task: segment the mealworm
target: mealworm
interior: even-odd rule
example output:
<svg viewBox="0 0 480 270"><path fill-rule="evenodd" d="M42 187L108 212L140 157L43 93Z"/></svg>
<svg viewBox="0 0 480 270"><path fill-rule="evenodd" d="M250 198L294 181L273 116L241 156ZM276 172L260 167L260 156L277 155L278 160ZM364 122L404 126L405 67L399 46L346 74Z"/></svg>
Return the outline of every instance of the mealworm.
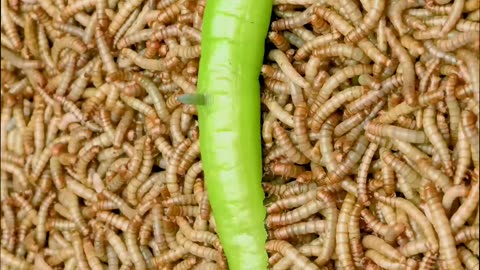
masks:
<svg viewBox="0 0 480 270"><path fill-rule="evenodd" d="M11 10L9 13L8 3L7 5L7 0L2 0L1 3L1 22L5 29L5 33L8 38L10 39L15 50L19 51L23 46L19 33L18 33L14 23L13 22L11 13L13 13ZM3 51L2 54L3 56Z"/></svg>
<svg viewBox="0 0 480 270"><path fill-rule="evenodd" d="M278 64L280 68L291 81L299 86L303 88L309 88L310 86L308 82L295 70L285 54L285 53L280 50L272 50L271 52L270 50L268 57L274 61Z"/></svg>
<svg viewBox="0 0 480 270"><path fill-rule="evenodd" d="M370 166L373 156L378 149L378 145L374 143L369 143L368 147L365 152L360 163L357 174L357 193L358 201L363 204L367 206L369 205L368 201L367 188L367 184L368 170Z"/></svg>
<svg viewBox="0 0 480 270"><path fill-rule="evenodd" d="M465 243L475 239L477 239L479 238L479 234L478 229L479 227L477 223L476 225L470 226L466 226L461 229L456 233L455 237L455 241L457 245L461 243Z"/></svg>
<svg viewBox="0 0 480 270"><path fill-rule="evenodd" d="M400 270L401 269L405 269L405 264L400 262L391 260L391 259L386 257L377 251L376 251L372 249L368 249L365 253L365 256L381 267L383 268L390 269L396 269Z"/></svg>
<svg viewBox="0 0 480 270"><path fill-rule="evenodd" d="M458 255L460 259L467 269L469 270L478 268L479 264L478 258L474 257L476 256L470 252L467 248L463 247L459 247L458 250Z"/></svg>
<svg viewBox="0 0 480 270"><path fill-rule="evenodd" d="M367 92L369 90L363 86L353 86L342 91L336 94L331 98L325 101L314 113L311 119L311 127L313 132L318 131L324 122L327 118L329 116L346 102L352 101L358 98ZM312 104L311 111L314 107ZM318 98L314 103L318 102ZM327 80L326 84L329 82Z"/></svg>
<svg viewBox="0 0 480 270"><path fill-rule="evenodd" d="M412 106L416 104L416 95L414 91L414 86L415 78L414 67L410 57L409 58L408 53L395 36L392 30L388 26L385 30L387 40L392 49L393 54L397 56L400 62L400 67L403 73L403 78L402 93L407 104Z"/></svg>
<svg viewBox="0 0 480 270"><path fill-rule="evenodd" d="M86 224L84 219L81 214L79 206L78 198L75 194L68 190L61 190L59 196L58 194L58 198L61 204L68 208L73 220L77 225L79 227L80 231L84 236L88 235L89 231L87 224Z"/></svg>
<svg viewBox="0 0 480 270"><path fill-rule="evenodd" d="M385 6L385 1L381 0L377 0L370 4L374 7L371 9L369 9L367 15L363 18L361 23L352 31L347 34L345 38L346 42L355 43L367 36L369 32L373 30L373 29L380 19L384 10Z"/></svg>
<svg viewBox="0 0 480 270"><path fill-rule="evenodd" d="M407 213L411 219L415 221L422 229L428 243L428 249L435 253L438 249L438 242L431 224L428 221L423 213L419 209L414 206L414 204L407 200L402 198L390 198L384 197L378 194L379 193L374 193L374 197L378 200L382 202L397 208L401 209Z"/></svg>
<svg viewBox="0 0 480 270"><path fill-rule="evenodd" d="M479 166L479 148L478 129L475 124L477 122L475 114L469 110L463 110L461 116L461 120L464 137L470 141L471 158L475 167L478 168Z"/></svg>
<svg viewBox="0 0 480 270"><path fill-rule="evenodd" d="M273 31L280 31L300 27L308 23L312 20L312 14L313 6L311 6L301 13L294 17L280 19L272 22L271 27Z"/></svg>
<svg viewBox="0 0 480 270"><path fill-rule="evenodd" d="M20 258L19 258L2 247L1 249L0 247L0 254L2 258L4 265L10 266L15 269L25 270L32 269L34 268L31 264Z"/></svg>
<svg viewBox="0 0 480 270"><path fill-rule="evenodd" d="M108 31L110 36L114 36L127 19L128 16L138 7L142 4L142 2L137 0L132 0L125 2L125 4L120 8L111 21L110 25L108 27Z"/></svg>
<svg viewBox="0 0 480 270"><path fill-rule="evenodd" d="M368 141L366 137L362 135L356 142L356 144L352 150L348 152L343 162L338 165L338 167L331 171L329 171L324 180L327 185L337 183L341 181L344 177L348 175L349 172L352 168L361 158L367 148Z"/></svg>
<svg viewBox="0 0 480 270"><path fill-rule="evenodd" d="M452 232L455 233L459 230L470 216L475 209L478 204L479 193L478 188L478 182L474 182L467 197L450 219L450 224Z"/></svg>
<svg viewBox="0 0 480 270"><path fill-rule="evenodd" d="M2 45L1 50L2 57L14 66L20 69L38 69L43 67L43 63L37 60L29 60L25 59L21 56L3 46Z"/></svg>
<svg viewBox="0 0 480 270"><path fill-rule="evenodd" d="M103 269L102 264L97 256L99 255L97 254L95 254L94 248L90 240L84 240L83 243L83 248L85 255L87 261L92 270L96 270Z"/></svg>
<svg viewBox="0 0 480 270"><path fill-rule="evenodd" d="M144 69L152 70L157 71L163 71L168 69L167 63L166 60L162 59L149 59L144 57L140 55L134 51L128 48L124 48L121 50L121 54L128 58L131 61L136 65Z"/></svg>
<svg viewBox="0 0 480 270"><path fill-rule="evenodd" d="M295 223L310 216L315 213L321 209L325 207L323 203L319 201L314 199L299 207L291 211L285 213L279 214L272 214L267 217L267 225L270 227L274 227L283 226Z"/></svg>
<svg viewBox="0 0 480 270"><path fill-rule="evenodd" d="M345 198L342 204L338 218L338 221L336 227L336 251L335 251L338 255L339 264L342 268L347 269L354 269L354 263L350 247L348 235L348 224L350 217L351 219L349 212L351 212L355 203L355 197L349 193Z"/></svg>
<svg viewBox="0 0 480 270"><path fill-rule="evenodd" d="M345 49L340 49L334 50L330 47L322 48L329 43L333 42L340 38L340 34L338 32L334 32L316 37L315 38L304 43L297 51L294 57L295 60L302 60L306 58L313 52L313 56L334 56L336 52L338 53L347 50ZM354 55L352 52L351 54L352 58ZM339 46L343 46L340 43ZM358 52L355 54L359 55ZM320 52L316 51L320 50ZM322 54L322 50L324 51Z"/></svg>
<svg viewBox="0 0 480 270"><path fill-rule="evenodd" d="M322 7L317 7L315 10L315 14L319 16L325 20L328 21L331 26L337 30L343 35L346 35L354 29L349 23L338 14L326 8ZM356 45L370 58L376 63L383 65L388 65L390 61L369 41L366 39L361 39Z"/></svg>
<svg viewBox="0 0 480 270"><path fill-rule="evenodd" d="M277 140L278 145L280 146L285 156L290 160L295 163L302 164L306 164L308 159L298 150L296 148L293 144L288 136L287 132L285 130L278 122L278 121L273 122L273 127L274 135Z"/></svg>
<svg viewBox="0 0 480 270"><path fill-rule="evenodd" d="M111 229L105 228L105 235L106 239L115 252L122 263L123 264L129 265L131 262L131 260L124 242L118 235L114 233Z"/></svg>
<svg viewBox="0 0 480 270"><path fill-rule="evenodd" d="M38 211L37 218L37 225L35 233L35 238L36 242L40 247L44 246L46 239L46 232L45 221L46 223L48 209L53 202L53 201L56 197L56 193L50 193L42 202Z"/></svg>
<svg viewBox="0 0 480 270"><path fill-rule="evenodd" d="M462 267L460 262L458 259L457 252L455 246L455 240L450 227L448 225L448 220L446 215L442 207L440 196L436 188L432 183L428 183L424 188L425 195L425 199L427 202L432 217L431 220L435 230L436 230L439 238L439 244L440 248L439 252L442 259L442 264L449 268L453 267L454 268L461 269Z"/></svg>
<svg viewBox="0 0 480 270"><path fill-rule="evenodd" d="M282 254L291 261L293 262L293 264L302 269L318 269L318 266L317 266L311 262L296 249L292 245L285 241L281 240L271 240L266 242L266 249L278 252Z"/></svg>
<svg viewBox="0 0 480 270"><path fill-rule="evenodd" d="M88 264L86 256L83 250L83 240L82 240L80 235L78 232L74 231L71 235L72 239L72 246L74 250L76 260L79 268L82 269L88 269L90 268Z"/></svg>
<svg viewBox="0 0 480 270"><path fill-rule="evenodd" d="M107 73L107 75L112 74L118 71L118 68L109 49L106 39L105 34L98 25L95 30L95 38L100 57L101 60L104 68Z"/></svg>

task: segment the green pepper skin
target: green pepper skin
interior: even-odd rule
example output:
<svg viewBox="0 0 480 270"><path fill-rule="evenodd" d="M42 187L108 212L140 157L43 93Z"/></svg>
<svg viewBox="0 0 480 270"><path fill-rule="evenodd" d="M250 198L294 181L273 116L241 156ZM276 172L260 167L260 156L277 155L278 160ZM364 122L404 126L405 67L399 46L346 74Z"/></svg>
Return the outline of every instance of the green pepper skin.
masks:
<svg viewBox="0 0 480 270"><path fill-rule="evenodd" d="M231 270L260 270L268 268L267 255L265 248L266 234L264 224L266 211L263 205L264 194L261 184L262 173L261 138L261 118L259 77L264 54L264 44L268 29L273 0L208 0L204 14L202 30L202 52L199 71L198 93L204 96L206 102L198 107L198 113L200 133L200 147L205 179L209 197L219 236Z"/></svg>

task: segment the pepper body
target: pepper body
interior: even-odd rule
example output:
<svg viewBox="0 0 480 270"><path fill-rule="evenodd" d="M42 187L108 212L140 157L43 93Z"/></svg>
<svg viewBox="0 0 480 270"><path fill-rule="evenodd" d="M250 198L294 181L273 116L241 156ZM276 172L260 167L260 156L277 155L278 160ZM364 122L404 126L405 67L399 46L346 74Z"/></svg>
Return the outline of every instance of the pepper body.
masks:
<svg viewBox="0 0 480 270"><path fill-rule="evenodd" d="M264 223L266 212L263 203L264 195L261 184L262 173L261 138L261 118L259 77L264 54L264 44L268 29L272 6L272 0L208 0L205 10L202 29L202 52L199 71L198 94L203 96L205 101L203 105L198 106L198 111L200 134L200 146L205 179L209 197L219 236L231 270L259 270L267 268L267 254L265 248L266 234Z"/></svg>

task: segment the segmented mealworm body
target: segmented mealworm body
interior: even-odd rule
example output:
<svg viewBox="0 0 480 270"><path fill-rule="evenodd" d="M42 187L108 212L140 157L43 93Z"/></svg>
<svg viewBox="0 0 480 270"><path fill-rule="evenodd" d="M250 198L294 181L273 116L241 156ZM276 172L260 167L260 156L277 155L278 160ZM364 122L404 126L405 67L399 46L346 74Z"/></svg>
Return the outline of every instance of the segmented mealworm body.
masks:
<svg viewBox="0 0 480 270"><path fill-rule="evenodd" d="M282 148L285 156L289 158L292 162L294 162L298 164L306 164L308 160L299 150L297 150L295 146L294 146L284 128L276 121L273 124L274 134L280 147Z"/></svg>

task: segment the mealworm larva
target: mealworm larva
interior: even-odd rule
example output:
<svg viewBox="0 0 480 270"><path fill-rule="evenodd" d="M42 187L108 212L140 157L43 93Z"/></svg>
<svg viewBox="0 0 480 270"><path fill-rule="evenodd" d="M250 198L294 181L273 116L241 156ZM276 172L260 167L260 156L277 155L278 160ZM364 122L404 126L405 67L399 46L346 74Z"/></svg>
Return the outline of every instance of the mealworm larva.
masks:
<svg viewBox="0 0 480 270"><path fill-rule="evenodd" d="M20 258L11 253L2 247L1 249L0 247L0 254L2 258L2 265L10 266L15 269L24 270L33 269L33 266L29 263L23 259Z"/></svg>
<svg viewBox="0 0 480 270"><path fill-rule="evenodd" d="M166 107L164 98L159 93L158 89L154 83L145 77L135 73L134 77L135 81L146 90L148 94L153 100L153 105L157 114L160 119L166 123L167 123L170 117L170 114Z"/></svg>
<svg viewBox="0 0 480 270"><path fill-rule="evenodd" d="M48 209L53 202L53 201L56 197L56 193L50 193L42 202L38 211L37 218L37 224L35 233L35 237L36 243L40 246L38 247L43 247L45 243L46 239L46 232L45 221L46 223Z"/></svg>
<svg viewBox="0 0 480 270"><path fill-rule="evenodd" d="M90 268L88 264L86 256L83 249L83 241L80 235L77 231L73 231L71 235L72 239L72 246L74 250L76 260L79 268L82 269L88 269Z"/></svg>
<svg viewBox="0 0 480 270"><path fill-rule="evenodd" d="M470 226L466 226L461 229L456 233L455 237L455 241L457 245L459 244L468 242L479 238L479 226L477 223L476 225Z"/></svg>
<svg viewBox="0 0 480 270"><path fill-rule="evenodd" d="M350 213L352 210L355 203L355 198L353 194L348 193L344 199L339 213L338 220L336 227L336 235L335 233L336 241L336 254L338 254L339 266L343 269L354 269L355 266L350 247L349 240L348 231L348 227L349 219L351 218Z"/></svg>
<svg viewBox="0 0 480 270"><path fill-rule="evenodd" d="M315 11L316 15L320 16L320 17L329 22L330 25L335 29L339 31L342 35L346 35L354 29L343 17L336 13L324 7L316 7ZM356 45L370 58L376 63L383 65L388 65L391 61L377 49L371 42L366 39L361 39Z"/></svg>
<svg viewBox="0 0 480 270"><path fill-rule="evenodd" d="M261 99L263 104L265 104L268 108L273 117L280 120L283 123L290 127L294 127L295 125L294 119L292 115L283 108L282 107L270 94L266 93L264 94L263 94Z"/></svg>
<svg viewBox="0 0 480 270"><path fill-rule="evenodd" d="M458 198L462 197L462 198L467 196L469 191L468 187L464 185L457 184L453 184L455 185L445 191L445 193L442 199L442 205L446 212L449 213L452 207L454 201Z"/></svg>
<svg viewBox="0 0 480 270"><path fill-rule="evenodd" d="M95 251L92 243L88 239L84 239L83 242L83 248L85 255L87 261L92 270L98 270L103 269L102 264L97 256L100 256L97 254L95 254Z"/></svg>
<svg viewBox="0 0 480 270"><path fill-rule="evenodd" d="M3 46L2 45L1 50L2 57L14 66L20 69L39 69L43 67L44 65L43 63L37 60L30 60L26 59L12 51Z"/></svg>
<svg viewBox="0 0 480 270"><path fill-rule="evenodd" d="M304 256L294 247L289 243L285 241L281 240L271 240L266 242L266 249L280 253L290 260L295 265L301 269L318 269L318 266L312 263L309 259Z"/></svg>
<svg viewBox="0 0 480 270"><path fill-rule="evenodd" d="M369 9L367 15L363 17L362 22L352 31L347 34L345 38L346 42L355 43L367 36L373 29L376 25L380 19L385 8L386 2L383 0L372 1L371 6L372 4L373 8Z"/></svg>
<svg viewBox="0 0 480 270"><path fill-rule="evenodd" d="M449 268L462 269L462 267L457 255L457 251L455 245L455 240L451 229L449 225L448 219L445 212L442 207L440 196L434 185L431 182L424 186L425 199L428 205L430 211L431 217L431 221L438 235L440 248L439 252L442 259L442 264Z"/></svg>
<svg viewBox="0 0 480 270"><path fill-rule="evenodd" d="M68 190L64 189L62 190L61 190L58 196L58 199L62 205L66 207L69 211L71 215L72 219L77 225L79 227L80 231L84 236L88 235L89 231L88 227L82 215L81 214L79 205L78 198L74 193Z"/></svg>
<svg viewBox="0 0 480 270"><path fill-rule="evenodd" d="M382 239L372 235L367 235L362 238L362 242L363 246L369 250L374 250L380 254L388 258L398 262L403 263L406 261L406 258L396 249Z"/></svg>
<svg viewBox="0 0 480 270"><path fill-rule="evenodd" d="M366 111L361 111L361 112L354 115L348 118L337 125L334 130L334 136L336 137L340 137L354 128L364 121L369 112Z"/></svg>
<svg viewBox="0 0 480 270"><path fill-rule="evenodd" d="M374 197L378 200L384 203L400 209L406 212L410 218L416 222L421 228L425 236L427 241L428 249L434 252L438 251L438 242L432 226L428 221L425 216L418 208L414 206L414 204L407 200L402 198L390 198L384 197L378 194L379 193L374 193Z"/></svg>
<svg viewBox="0 0 480 270"><path fill-rule="evenodd" d="M308 57L312 52L314 56L333 56L342 52L346 51L346 49L342 49L334 50L329 47L325 48L321 48L330 43L331 43L340 38L340 33L334 32L335 33L330 33L318 36L313 39L306 42L299 48L294 57L295 60L302 60ZM353 58L355 54L353 52L345 55L349 55ZM356 53L357 59L360 55L357 51ZM340 43L339 46L343 46ZM318 53L317 50L321 50Z"/></svg>
<svg viewBox="0 0 480 270"><path fill-rule="evenodd" d="M124 242L118 235L114 233L111 229L105 228L105 235L106 239L109 243L122 263L123 264L130 265L131 261L131 260Z"/></svg>
<svg viewBox="0 0 480 270"><path fill-rule="evenodd" d="M385 256L377 251L372 249L368 249L365 253L365 256L381 267L385 269L392 269L392 270L396 269L400 270L401 269L405 269L405 264L390 259Z"/></svg>
<svg viewBox="0 0 480 270"><path fill-rule="evenodd" d="M312 54L313 56L322 57L330 57L341 56L349 58L359 62L363 64L367 64L370 60L363 52L362 50L358 48L348 44L339 44L337 45L323 48L315 49Z"/></svg>
<svg viewBox="0 0 480 270"><path fill-rule="evenodd" d="M51 50L52 60L56 63L58 62L58 58L60 54L61 51L66 48L70 49L76 52L80 55L84 54L87 50L87 47L80 38L71 36L65 36L55 40L55 42L54 42Z"/></svg>
<svg viewBox="0 0 480 270"><path fill-rule="evenodd" d="M367 74L372 72L372 66L361 64L356 65L348 66L335 72L325 83L320 90L316 98L316 102L312 106L311 111L315 112L319 105L326 102L336 88L340 86L340 84L349 79L356 76L363 74Z"/></svg>
<svg viewBox="0 0 480 270"><path fill-rule="evenodd" d="M106 225L110 225L121 230L125 232L127 230L129 222L128 219L122 216L106 211L100 211L98 212L97 212L96 216L99 220L100 221L104 222Z"/></svg>
<svg viewBox="0 0 480 270"><path fill-rule="evenodd" d="M2 0L1 3L1 22L5 29L5 33L8 38L10 39L15 50L19 51L23 46L20 36L12 19L12 14L11 16L12 11L9 11L7 0ZM2 54L3 56L3 52L2 50Z"/></svg>
<svg viewBox="0 0 480 270"><path fill-rule="evenodd" d="M170 49L174 56L175 55L181 58L186 59L190 59L197 58L200 56L201 52L201 46L199 45L193 45L191 46L176 46Z"/></svg>
<svg viewBox="0 0 480 270"><path fill-rule="evenodd" d="M142 4L142 1L136 0L129 0L131 1L126 1L124 5L120 8L111 21L111 22L108 28L108 32L110 36L114 36L121 27L125 22L130 14Z"/></svg>
<svg viewBox="0 0 480 270"><path fill-rule="evenodd" d="M99 54L104 68L107 73L107 75L112 74L118 71L118 68L116 63L114 60L112 55L110 51L106 40L105 33L101 30L100 26L97 26L95 32L95 38Z"/></svg>
<svg viewBox="0 0 480 270"><path fill-rule="evenodd" d="M324 203L318 200L314 199L301 206L291 211L280 214L272 214L268 216L266 222L268 227L276 227L283 226L295 223L310 216L325 207Z"/></svg>
<svg viewBox="0 0 480 270"><path fill-rule="evenodd" d="M443 60L444 61L449 64L455 65L459 62L456 56L452 54L442 51L434 45L432 41L428 40L427 40L423 42L425 49L433 56Z"/></svg>
<svg viewBox="0 0 480 270"><path fill-rule="evenodd" d="M46 230L48 231L55 230L59 230L63 231L68 230L72 231L77 229L77 225L73 222L68 220L62 219L56 218L58 219L50 218L46 224Z"/></svg>
<svg viewBox="0 0 480 270"><path fill-rule="evenodd" d="M287 178L295 178L299 176L301 174L305 172L305 169L302 167L294 164L288 163L279 163L275 162L270 165L269 168L273 175L278 175Z"/></svg>
<svg viewBox="0 0 480 270"><path fill-rule="evenodd" d="M425 48L424 48L422 43L415 39L410 35L402 35L400 38L401 45L408 49L409 53L415 56L419 56L423 54L425 52Z"/></svg>
<svg viewBox="0 0 480 270"><path fill-rule="evenodd" d="M136 65L144 69L156 71L163 71L168 69L167 65L166 64L166 60L162 59L149 59L144 57L140 55L136 52L128 48L124 48L121 50L121 54L126 57Z"/></svg>
<svg viewBox="0 0 480 270"><path fill-rule="evenodd" d="M475 168L479 168L479 153L480 145L478 137L479 132L476 124L478 122L476 117L474 113L469 110L463 110L461 116L461 120L464 137L469 140L470 144L471 156Z"/></svg>
<svg viewBox="0 0 480 270"><path fill-rule="evenodd" d="M120 99L127 105L133 109L140 112L145 115L146 118L154 119L156 116L155 110L150 106L146 104L140 100L132 97L127 96L123 94L120 94Z"/></svg>
<svg viewBox="0 0 480 270"><path fill-rule="evenodd" d="M297 16L288 18L284 18L274 21L271 23L271 27L273 31L280 31L300 27L308 23L312 20L312 18L313 4L312 6L308 8L304 11L298 14Z"/></svg>
<svg viewBox="0 0 480 270"><path fill-rule="evenodd" d="M201 242L206 243L213 246L215 249L220 250L222 249L220 242L217 236L214 234L210 232L206 231L197 231L191 228L187 221L184 217L181 217L177 216L176 219L178 225L180 230L186 238L192 241L197 242Z"/></svg>
<svg viewBox="0 0 480 270"><path fill-rule="evenodd" d="M188 252L184 247L180 246L174 249L170 249L159 256L154 257L153 260L154 265L157 267L168 264L170 262L174 262L180 259L185 255L189 253Z"/></svg>
<svg viewBox="0 0 480 270"><path fill-rule="evenodd" d="M280 68L291 81L299 86L303 88L309 88L310 86L308 82L297 72L290 62L285 54L285 53L280 50L271 50L269 53L268 57L274 61L278 64Z"/></svg>
<svg viewBox="0 0 480 270"><path fill-rule="evenodd" d="M106 257L107 255L106 261L108 266L108 270L118 270L120 262L118 257L115 251L111 245L107 245L106 248Z"/></svg>
<svg viewBox="0 0 480 270"><path fill-rule="evenodd" d="M425 178L430 179L436 182L444 191L452 185L450 179L444 174L433 166L426 155L415 147L409 143L393 139L392 141L397 148L404 154L413 162L415 162L415 169Z"/></svg>
<svg viewBox="0 0 480 270"><path fill-rule="evenodd" d="M412 106L416 104L417 98L414 89L415 77L414 66L412 61L405 48L401 45L400 41L396 38L392 30L387 27L385 31L388 43L392 49L392 53L398 57L400 64L399 68L402 70L403 78L402 93L407 104Z"/></svg>
<svg viewBox="0 0 480 270"><path fill-rule="evenodd" d="M396 223L389 225L382 224L368 209L364 209L361 213L362 218L363 218L367 225L369 227L376 233L384 237L385 241L390 243L396 239L399 235L403 233L405 229L405 225L401 223Z"/></svg>
<svg viewBox="0 0 480 270"><path fill-rule="evenodd" d="M336 94L325 102L320 102L323 103L314 113L311 119L311 127L313 132L319 131L324 122L328 117L345 103L357 99L368 91L368 88L361 86L353 86L342 91ZM313 104L318 104L318 98ZM314 107L312 104L311 111ZM326 84L329 82L327 80ZM316 97L320 96L320 94Z"/></svg>
<svg viewBox="0 0 480 270"><path fill-rule="evenodd" d="M368 147L365 151L358 169L357 176L357 192L358 202L363 204L367 206L369 205L368 199L367 188L367 182L368 172L373 156L378 149L378 145L374 143L369 143Z"/></svg>
<svg viewBox="0 0 480 270"><path fill-rule="evenodd" d="M458 254L459 258L462 262L465 265L466 269L470 270L477 269L479 266L479 261L477 257L473 254L467 248L460 246L458 249Z"/></svg>
<svg viewBox="0 0 480 270"><path fill-rule="evenodd" d="M366 137L362 135L357 141L353 149L348 152L342 163L338 164L338 167L331 171L329 171L324 180L327 185L337 183L341 181L346 176L347 176L350 171L357 162L359 162L362 156L367 148L369 143Z"/></svg>
<svg viewBox="0 0 480 270"><path fill-rule="evenodd" d="M435 122L436 110L434 106L429 106L424 109L423 120L422 118L425 133L429 140L441 157L442 161L443 168L448 176L453 176L453 167L448 147L446 140L442 136L438 127Z"/></svg>
<svg viewBox="0 0 480 270"><path fill-rule="evenodd" d="M309 162L308 158L307 158L298 150L296 148L293 144L284 128L283 128L277 120L273 124L273 129L275 138L277 139L277 143L281 148L285 156L290 160L295 163L300 164L305 164Z"/></svg>
<svg viewBox="0 0 480 270"><path fill-rule="evenodd" d="M479 189L478 191L479 182L474 182L467 197L466 197L464 201L450 219L450 223L452 232L455 233L459 230L470 216L477 206L479 198Z"/></svg>
<svg viewBox="0 0 480 270"><path fill-rule="evenodd" d="M22 189L26 189L29 185L29 181L33 183L34 180L32 180L28 179L27 177L21 168L12 163L7 162L5 161L1 161L1 166L4 171L15 175L17 180L21 186ZM35 177L38 178L38 177L39 176Z"/></svg>
<svg viewBox="0 0 480 270"><path fill-rule="evenodd" d="M269 32L268 37L271 42L279 49L284 52L285 52L290 49L290 45L289 43L281 33L277 32Z"/></svg>
<svg viewBox="0 0 480 270"><path fill-rule="evenodd" d="M180 175L185 175L187 171L191 166L199 155L200 153L200 145L199 140L195 140L197 141L193 142L185 153L178 166L177 173Z"/></svg>
<svg viewBox="0 0 480 270"><path fill-rule="evenodd" d="M407 142L414 143L428 143L427 138L423 132L421 131L412 130L399 127L391 125L378 124L373 122L366 123L365 130L374 135L394 138L400 140Z"/></svg>

